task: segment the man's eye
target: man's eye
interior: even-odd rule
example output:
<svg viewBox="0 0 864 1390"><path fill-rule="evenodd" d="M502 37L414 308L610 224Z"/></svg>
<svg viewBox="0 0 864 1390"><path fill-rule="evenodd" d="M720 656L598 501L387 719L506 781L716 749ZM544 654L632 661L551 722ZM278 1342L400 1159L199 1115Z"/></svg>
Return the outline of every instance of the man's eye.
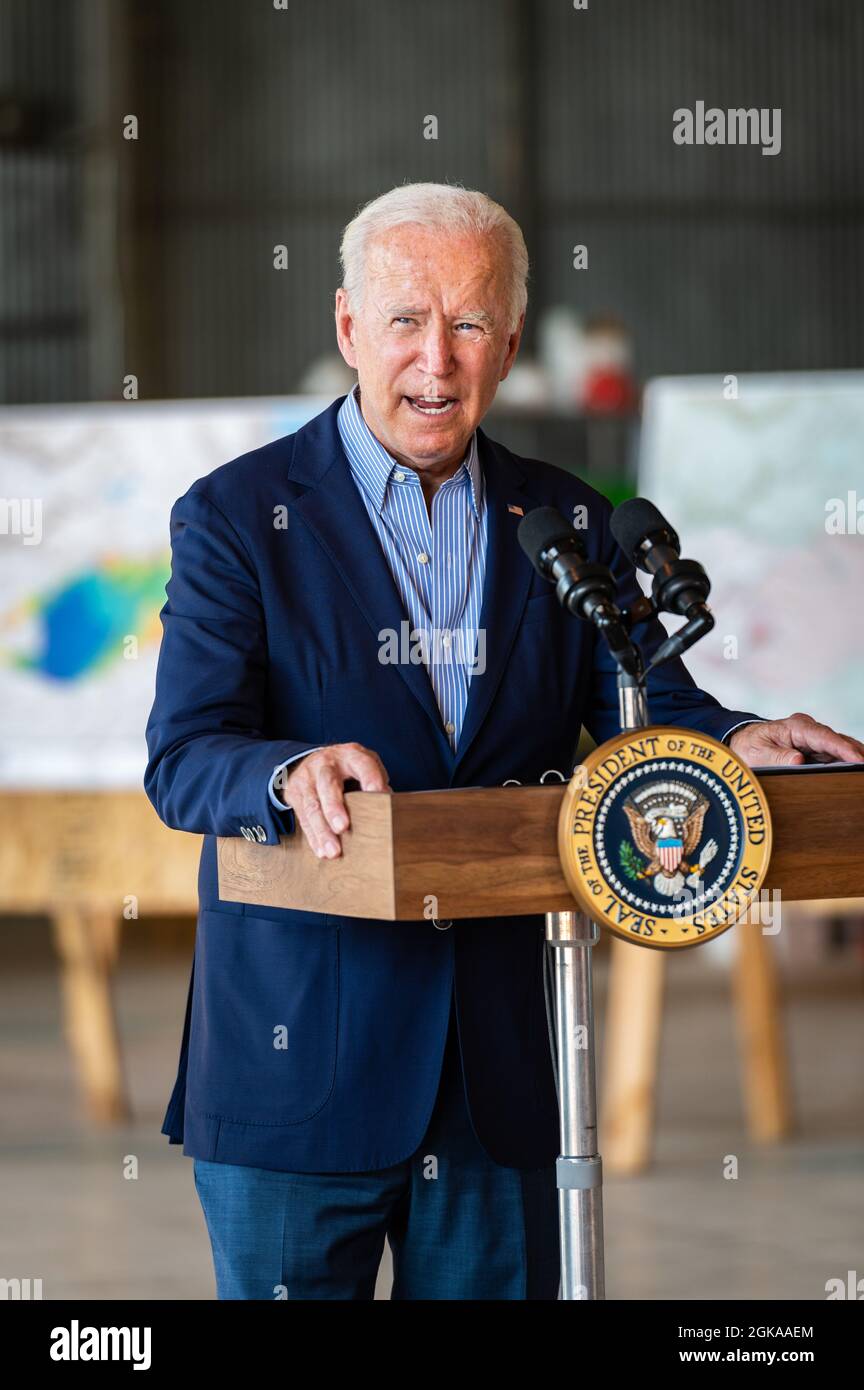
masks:
<svg viewBox="0 0 864 1390"><path fill-rule="evenodd" d="M391 324L399 327L408 326L416 326L418 321L412 316L394 316L391 320ZM454 326L458 330L468 330L468 334L474 334L481 331L480 325L469 321L460 321ZM463 336L467 335L463 332Z"/></svg>

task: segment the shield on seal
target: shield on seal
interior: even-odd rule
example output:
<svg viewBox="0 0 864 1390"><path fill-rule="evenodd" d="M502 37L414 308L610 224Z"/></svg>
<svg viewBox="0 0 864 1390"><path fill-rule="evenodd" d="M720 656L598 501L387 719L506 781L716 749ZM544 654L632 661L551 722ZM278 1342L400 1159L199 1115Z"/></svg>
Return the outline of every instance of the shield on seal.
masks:
<svg viewBox="0 0 864 1390"><path fill-rule="evenodd" d="M658 839L656 844L660 860L667 875L671 875L675 873L682 858L683 850L683 842L681 838L672 838L667 836Z"/></svg>

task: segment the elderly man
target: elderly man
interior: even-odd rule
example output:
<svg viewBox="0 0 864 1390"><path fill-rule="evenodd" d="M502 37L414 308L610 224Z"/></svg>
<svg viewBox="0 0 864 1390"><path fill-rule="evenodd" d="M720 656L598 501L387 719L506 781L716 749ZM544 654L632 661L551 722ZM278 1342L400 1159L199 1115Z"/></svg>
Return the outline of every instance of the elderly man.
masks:
<svg viewBox="0 0 864 1390"><path fill-rule="evenodd" d="M614 568L623 604L637 595L634 572L610 537L608 503L584 482L547 464L515 457L479 426L516 357L525 316L528 261L520 229L501 207L476 191L425 184L397 188L367 205L344 231L343 286L336 293L336 339L359 384L297 433L228 463L192 486L171 512L173 560L148 746L147 793L167 825L205 835L199 882L200 912L178 1075L162 1130L194 1160L194 1177L209 1228L220 1299L371 1299L385 1238L392 1248L396 1299L556 1299L558 1290L557 1192L558 1110L544 1007L542 917L435 922L383 922L219 901L214 837L241 835L271 845L298 826L319 858L336 857L349 822L344 786L379 792L537 781L546 769L571 767L583 723L598 742L618 732L614 670L593 629L567 616L519 550L518 518L539 505L588 508L588 554ZM750 763L801 762L808 751L858 761L864 748L804 715L760 723L754 713L727 710L695 685L680 661L654 672L648 686L652 719L724 738ZM393 660L393 634L408 630L414 659ZM655 622L634 633L649 654L665 635Z"/></svg>

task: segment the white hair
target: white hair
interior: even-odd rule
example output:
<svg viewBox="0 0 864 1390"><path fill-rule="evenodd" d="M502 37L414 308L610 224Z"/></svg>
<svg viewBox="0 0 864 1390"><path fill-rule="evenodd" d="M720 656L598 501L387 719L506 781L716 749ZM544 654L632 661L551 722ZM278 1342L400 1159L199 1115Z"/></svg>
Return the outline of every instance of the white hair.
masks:
<svg viewBox="0 0 864 1390"><path fill-rule="evenodd" d="M408 223L456 234L476 234L496 237L504 252L508 268L506 302L509 333L514 331L527 304L528 255L521 228L505 209L482 192L465 189L462 185L430 183L403 184L366 203L344 229L340 250L344 288L354 309L362 306L366 257L369 244L374 237L396 226Z"/></svg>

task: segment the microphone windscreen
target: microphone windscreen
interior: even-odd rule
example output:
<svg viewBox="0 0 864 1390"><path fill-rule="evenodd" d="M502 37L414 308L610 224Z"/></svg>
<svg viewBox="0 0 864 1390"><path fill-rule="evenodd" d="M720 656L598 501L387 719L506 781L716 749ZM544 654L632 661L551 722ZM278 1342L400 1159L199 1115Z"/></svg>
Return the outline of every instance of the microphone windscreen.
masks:
<svg viewBox="0 0 864 1390"><path fill-rule="evenodd" d="M546 506L534 509L527 513L519 525L517 535L520 546L538 572L546 577L539 559L545 551L555 544L564 541L572 541L575 535L572 525L553 507Z"/></svg>
<svg viewBox="0 0 864 1390"><path fill-rule="evenodd" d="M615 539L628 558L633 559L645 537L659 531L667 531L674 548L680 552L680 543L674 530L656 506L647 499L634 498L621 503L612 514L610 521L610 528Z"/></svg>

